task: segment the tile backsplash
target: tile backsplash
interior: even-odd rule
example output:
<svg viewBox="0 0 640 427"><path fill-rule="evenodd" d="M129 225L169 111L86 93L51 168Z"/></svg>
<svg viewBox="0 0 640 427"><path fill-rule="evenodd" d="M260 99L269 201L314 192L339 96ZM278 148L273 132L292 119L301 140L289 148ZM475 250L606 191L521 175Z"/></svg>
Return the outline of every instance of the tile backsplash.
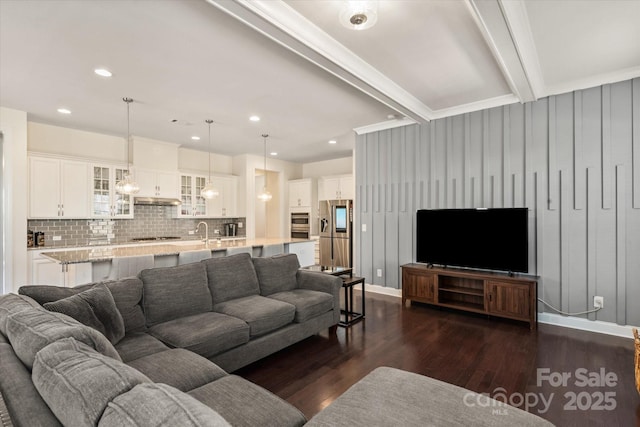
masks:
<svg viewBox="0 0 640 427"><path fill-rule="evenodd" d="M177 206L157 206L135 205L134 210L135 219L70 219L28 220L28 229L34 232L45 232L45 248L131 243L132 238L174 236L184 239L199 239L204 237L204 227L197 233L190 236L189 231L195 230L197 224L202 220L209 225L209 238L215 238L214 230L219 230L222 237L225 232L224 224L230 222L246 224L246 217L208 219L198 218L177 218ZM238 236L244 236L246 228L237 228ZM60 236L60 240L53 240L53 236Z"/></svg>

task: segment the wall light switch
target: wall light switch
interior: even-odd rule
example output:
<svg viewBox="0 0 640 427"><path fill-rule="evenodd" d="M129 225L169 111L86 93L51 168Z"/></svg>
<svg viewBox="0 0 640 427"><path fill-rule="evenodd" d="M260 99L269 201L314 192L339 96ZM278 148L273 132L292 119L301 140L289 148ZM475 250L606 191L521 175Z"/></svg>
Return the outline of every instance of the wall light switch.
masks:
<svg viewBox="0 0 640 427"><path fill-rule="evenodd" d="M361 226L361 230L362 232L366 232L367 230L367 226L366 224L362 224Z"/></svg>
<svg viewBox="0 0 640 427"><path fill-rule="evenodd" d="M382 269L377 269L377 277L382 277Z"/></svg>

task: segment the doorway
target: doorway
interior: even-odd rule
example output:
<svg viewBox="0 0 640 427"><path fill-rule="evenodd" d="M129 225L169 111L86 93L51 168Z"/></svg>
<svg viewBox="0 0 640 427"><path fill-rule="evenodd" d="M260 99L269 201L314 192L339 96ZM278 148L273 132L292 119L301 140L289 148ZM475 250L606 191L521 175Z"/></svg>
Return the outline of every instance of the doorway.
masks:
<svg viewBox="0 0 640 427"><path fill-rule="evenodd" d="M266 171L262 169L255 169L255 207L254 211L255 239L281 237L280 216L279 205L280 207L280 172ZM257 195L264 189L266 183L267 190L272 194L272 198L269 202L264 202L257 199Z"/></svg>

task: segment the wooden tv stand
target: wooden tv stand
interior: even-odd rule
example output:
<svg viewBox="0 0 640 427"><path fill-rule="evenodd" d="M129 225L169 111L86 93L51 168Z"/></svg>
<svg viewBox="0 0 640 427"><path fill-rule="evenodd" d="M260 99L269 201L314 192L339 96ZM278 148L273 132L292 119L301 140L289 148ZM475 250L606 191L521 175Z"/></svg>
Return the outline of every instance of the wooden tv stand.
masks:
<svg viewBox="0 0 640 427"><path fill-rule="evenodd" d="M451 268L430 267L424 264L407 264L402 266L402 302L408 306L414 301L478 313L528 322L531 330L536 327L536 320L537 276L521 275L512 276L508 274Z"/></svg>

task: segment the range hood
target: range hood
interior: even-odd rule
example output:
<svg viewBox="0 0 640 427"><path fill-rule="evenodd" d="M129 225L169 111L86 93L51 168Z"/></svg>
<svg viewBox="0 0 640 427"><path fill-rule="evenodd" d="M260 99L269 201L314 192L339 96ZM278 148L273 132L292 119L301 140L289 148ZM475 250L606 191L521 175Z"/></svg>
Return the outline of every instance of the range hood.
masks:
<svg viewBox="0 0 640 427"><path fill-rule="evenodd" d="M134 205L144 205L167 206L176 206L181 204L181 201L178 199L170 198L148 197L134 197Z"/></svg>

